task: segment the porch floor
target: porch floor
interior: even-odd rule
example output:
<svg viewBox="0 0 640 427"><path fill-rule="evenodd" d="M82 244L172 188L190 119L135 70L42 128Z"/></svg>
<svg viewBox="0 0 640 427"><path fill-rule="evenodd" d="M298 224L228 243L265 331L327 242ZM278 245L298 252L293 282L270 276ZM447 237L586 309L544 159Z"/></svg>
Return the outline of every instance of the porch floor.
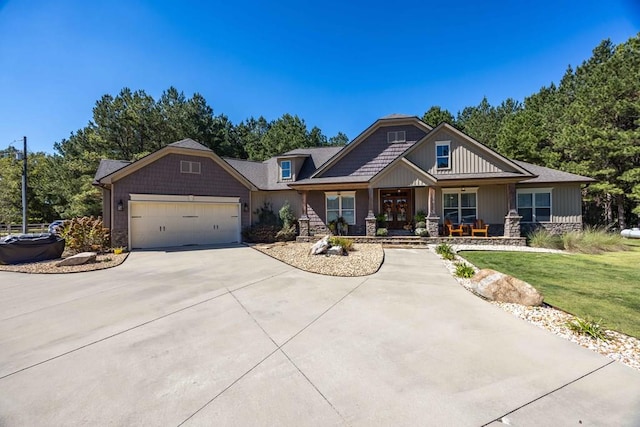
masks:
<svg viewBox="0 0 640 427"><path fill-rule="evenodd" d="M350 239L357 243L375 243L395 245L425 245L446 243L452 245L489 245L496 246L500 245L519 246L526 246L526 237L521 237L515 238L499 236L481 237L469 237L471 236L453 237L444 236L434 237L423 237L407 235L395 235L391 236L342 236ZM298 236L296 242L316 242L324 236L319 234L314 236Z"/></svg>

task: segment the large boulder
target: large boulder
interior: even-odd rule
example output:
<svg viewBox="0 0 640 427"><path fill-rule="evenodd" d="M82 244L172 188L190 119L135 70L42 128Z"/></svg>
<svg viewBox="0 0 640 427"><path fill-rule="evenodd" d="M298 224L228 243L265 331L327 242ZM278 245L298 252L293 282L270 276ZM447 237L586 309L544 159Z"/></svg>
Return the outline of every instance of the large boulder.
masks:
<svg viewBox="0 0 640 427"><path fill-rule="evenodd" d="M327 251L327 255L335 255L342 256L346 254L342 246L336 245L338 246L331 246Z"/></svg>
<svg viewBox="0 0 640 427"><path fill-rule="evenodd" d="M471 286L473 291L482 296L490 300L511 303L515 303L527 306L540 306L543 301L543 295L536 290L533 286L519 279L490 269L482 269L471 280Z"/></svg>
<svg viewBox="0 0 640 427"><path fill-rule="evenodd" d="M68 257L62 260L56 264L57 267L81 265L86 264L91 262L95 262L97 256L97 252L83 252L78 254Z"/></svg>
<svg viewBox="0 0 640 427"><path fill-rule="evenodd" d="M316 255L325 253L329 248L330 247L329 240L329 236L327 235L313 245L310 251L311 256L312 255Z"/></svg>

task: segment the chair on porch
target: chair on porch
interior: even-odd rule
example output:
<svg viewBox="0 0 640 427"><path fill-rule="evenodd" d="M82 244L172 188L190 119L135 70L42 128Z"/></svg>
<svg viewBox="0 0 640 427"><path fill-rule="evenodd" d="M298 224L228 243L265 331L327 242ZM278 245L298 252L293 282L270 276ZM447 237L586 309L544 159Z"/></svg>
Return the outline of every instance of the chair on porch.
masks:
<svg viewBox="0 0 640 427"><path fill-rule="evenodd" d="M452 237L455 233L459 236L463 236L463 225L461 224L457 226L454 226L449 219L446 219L444 223L445 227L445 234L446 234L450 237Z"/></svg>
<svg viewBox="0 0 640 427"><path fill-rule="evenodd" d="M471 229L471 234L473 238L477 235L484 235L484 237L488 237L488 231L489 225L485 223L482 219L477 219L474 223Z"/></svg>

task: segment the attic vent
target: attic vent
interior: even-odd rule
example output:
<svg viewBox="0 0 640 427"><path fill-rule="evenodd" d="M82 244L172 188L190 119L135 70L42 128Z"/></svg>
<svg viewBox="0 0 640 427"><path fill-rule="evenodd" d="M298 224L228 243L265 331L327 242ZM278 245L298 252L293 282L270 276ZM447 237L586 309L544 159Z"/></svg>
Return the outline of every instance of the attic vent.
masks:
<svg viewBox="0 0 640 427"><path fill-rule="evenodd" d="M397 143L406 142L406 132L404 131L392 131L387 133L388 139L388 143Z"/></svg>
<svg viewBox="0 0 640 427"><path fill-rule="evenodd" d="M187 161L180 161L180 173L200 174L201 172L201 163L199 162Z"/></svg>

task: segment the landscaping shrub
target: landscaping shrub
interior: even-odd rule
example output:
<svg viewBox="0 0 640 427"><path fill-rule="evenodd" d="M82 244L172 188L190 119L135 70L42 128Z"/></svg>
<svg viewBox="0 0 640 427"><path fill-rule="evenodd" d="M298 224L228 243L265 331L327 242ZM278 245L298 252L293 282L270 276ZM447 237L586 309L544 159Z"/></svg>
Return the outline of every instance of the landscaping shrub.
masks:
<svg viewBox="0 0 640 427"><path fill-rule="evenodd" d="M425 223L426 219L426 212L423 210L419 210L414 217L415 223L416 221L416 228L420 227L417 224L418 223ZM425 226L421 227L424 228L424 227Z"/></svg>
<svg viewBox="0 0 640 427"><path fill-rule="evenodd" d="M456 270L455 274L457 277L466 278L470 278L474 276L475 272L474 268L470 265L465 263L456 263Z"/></svg>
<svg viewBox="0 0 640 427"><path fill-rule="evenodd" d="M386 215L382 213L381 213L377 215L376 216L376 227L379 228L386 228L387 226L386 219Z"/></svg>
<svg viewBox="0 0 640 427"><path fill-rule="evenodd" d="M329 242L331 246L341 246L344 250L349 252L354 250L353 245L353 240L351 239L346 238L337 236L332 236L329 238Z"/></svg>
<svg viewBox="0 0 640 427"><path fill-rule="evenodd" d="M421 228L426 228L426 223L423 221L417 221L416 224L416 229Z"/></svg>
<svg viewBox="0 0 640 427"><path fill-rule="evenodd" d="M276 241L276 237L279 230L279 227L275 225L257 224L252 226L244 228L242 232L243 237L244 241L254 243L272 243Z"/></svg>
<svg viewBox="0 0 640 427"><path fill-rule="evenodd" d="M414 232L416 236L425 237L429 237L429 233L427 229L423 227L417 227Z"/></svg>
<svg viewBox="0 0 640 427"><path fill-rule="evenodd" d="M296 221L296 217L287 199L279 211L279 216L284 228L290 228Z"/></svg>
<svg viewBox="0 0 640 427"><path fill-rule="evenodd" d="M554 249L562 249L564 248L562 240L560 236L552 234L545 229L538 229L528 234L527 238L528 238L530 246L535 247Z"/></svg>
<svg viewBox="0 0 640 427"><path fill-rule="evenodd" d="M437 254L438 254L447 260L451 260L455 259L455 253L451 245L445 243L441 243L443 244L438 245L435 250Z"/></svg>
<svg viewBox="0 0 640 427"><path fill-rule="evenodd" d="M588 228L580 232L574 232L565 234L562 239L566 250L584 253L595 254L605 252L628 250L628 246L624 244L623 238L619 234L611 233L599 228Z"/></svg>
<svg viewBox="0 0 640 427"><path fill-rule="evenodd" d="M605 333L605 329L601 319L597 321L592 320L588 318L584 319L577 317L575 319L566 323L567 327L576 333L589 336L595 339L607 340L607 337Z"/></svg>
<svg viewBox="0 0 640 427"><path fill-rule="evenodd" d="M110 242L109 229L104 227L102 219L98 217L89 216L91 217L80 217L65 221L63 226L59 228L61 237L65 239L65 245L67 249L74 253L87 252L87 251L104 252L110 247Z"/></svg>
<svg viewBox="0 0 640 427"><path fill-rule="evenodd" d="M542 229L537 230L529 234L528 238L530 246L557 249L562 249L573 252L577 252L589 254L596 254L604 252L628 250L628 246L624 244L623 238L619 234L610 233L603 229L593 228L588 228L583 231L574 231L568 232L560 236L552 234L546 230Z"/></svg>
<svg viewBox="0 0 640 427"><path fill-rule="evenodd" d="M376 236L387 236L388 234L388 229L386 228L378 228L376 231Z"/></svg>
<svg viewBox="0 0 640 427"><path fill-rule="evenodd" d="M297 232L296 231L296 227L295 223L293 223L288 226L285 226L276 233L275 238L278 241L292 241L296 239Z"/></svg>

